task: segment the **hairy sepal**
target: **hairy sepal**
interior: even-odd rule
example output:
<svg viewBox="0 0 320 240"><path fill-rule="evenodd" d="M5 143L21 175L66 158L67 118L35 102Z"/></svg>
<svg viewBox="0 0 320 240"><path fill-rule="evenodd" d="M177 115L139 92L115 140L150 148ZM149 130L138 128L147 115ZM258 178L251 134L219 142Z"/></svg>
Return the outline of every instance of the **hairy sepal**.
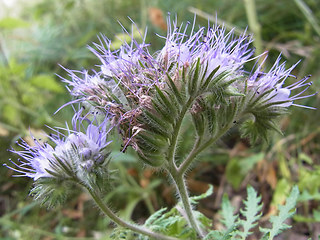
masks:
<svg viewBox="0 0 320 240"><path fill-rule="evenodd" d="M240 130L242 137L246 137L250 139L251 144L256 144L257 140L262 139L267 142L268 142L268 135L271 130L278 132L280 134L282 134L281 130L279 127L278 123L276 122L277 118L283 114L283 113L282 109L272 109L269 108L265 109L261 109L261 111L257 111L251 112L251 118L245 121L241 124Z"/></svg>
<svg viewBox="0 0 320 240"><path fill-rule="evenodd" d="M31 189L30 194L37 201L42 205L43 205L49 208L53 208L63 204L66 200L70 191L72 188L72 184L70 180L64 179L51 178L47 177L49 178L40 178L34 183L34 187Z"/></svg>

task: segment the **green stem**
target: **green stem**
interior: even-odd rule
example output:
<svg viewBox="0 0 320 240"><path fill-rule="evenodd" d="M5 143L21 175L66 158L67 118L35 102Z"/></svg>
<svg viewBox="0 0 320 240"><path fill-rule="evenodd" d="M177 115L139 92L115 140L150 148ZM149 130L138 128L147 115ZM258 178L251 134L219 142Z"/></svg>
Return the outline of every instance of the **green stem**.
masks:
<svg viewBox="0 0 320 240"><path fill-rule="evenodd" d="M262 54L263 50L262 40L261 33L261 26L258 21L257 18L257 14L256 9L255 0L244 0L244 3L246 11L248 22L249 27L250 29L254 34L255 38L254 45L256 49L256 55L258 55Z"/></svg>
<svg viewBox="0 0 320 240"><path fill-rule="evenodd" d="M185 185L184 174L179 174L177 166L175 160L175 154L177 146L178 139L181 126L186 113L190 107L194 100L194 98L190 97L187 102L183 107L180 113L180 115L174 127L174 131L171 139L171 143L168 150L167 161L168 159L168 170L176 186L176 188L181 200L185 211L187 216L187 219L191 227L195 229L198 234L202 237L204 236L193 214L192 207L190 202L186 184Z"/></svg>
<svg viewBox="0 0 320 240"><path fill-rule="evenodd" d="M184 175L175 174L171 173L171 177L172 177L174 181L181 200L184 209L187 216L187 218L191 227L195 229L198 234L203 238L205 235L204 233L199 226L197 221L193 213L192 207L189 198L189 196L187 188L184 177Z"/></svg>
<svg viewBox="0 0 320 240"><path fill-rule="evenodd" d="M118 225L131 230L134 232L139 233L145 235L154 239L165 240L179 240L176 238L167 236L157 233L151 231L143 227L138 226L127 222L117 216L109 207L104 204L102 200L96 192L88 187L86 187L86 188L94 201L97 205L103 212L106 216L107 216L114 222Z"/></svg>

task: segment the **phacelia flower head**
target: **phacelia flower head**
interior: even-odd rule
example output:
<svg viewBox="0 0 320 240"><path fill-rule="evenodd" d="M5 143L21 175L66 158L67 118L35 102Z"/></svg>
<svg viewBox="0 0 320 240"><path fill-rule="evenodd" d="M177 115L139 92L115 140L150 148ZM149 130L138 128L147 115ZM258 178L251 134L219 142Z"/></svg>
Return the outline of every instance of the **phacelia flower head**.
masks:
<svg viewBox="0 0 320 240"><path fill-rule="evenodd" d="M157 57L157 61L162 63L165 67L170 68L172 63L177 63L178 67L187 67L200 60L200 65L208 65L206 77L215 69L219 66L219 70L215 73L217 75L224 71L233 72L237 70L242 70L244 63L250 60L254 51L249 46L252 41L252 39L244 34L238 37L234 37L233 30L226 32L226 29L222 26L216 25L205 27L201 27L197 30L195 30L195 23L190 27L189 21L184 27L182 23L179 27L176 20L171 23L170 16L168 18L168 30L167 35L165 38L166 42L164 48L159 53Z"/></svg>
<svg viewBox="0 0 320 240"><path fill-rule="evenodd" d="M312 84L312 82L308 82L310 76L307 76L300 80L295 82L288 86L284 86L285 81L289 77L296 77L291 73L297 64L294 65L286 70L285 62L281 63L281 56L279 56L269 72L263 72L261 65L250 75L247 83L247 87L250 93L254 96L252 99L253 101L259 98L259 102L263 102L263 104L268 104L274 107L288 107L292 105L297 106L314 109L312 107L304 106L293 103L296 100L307 98L315 95L318 93L314 93L309 95L302 95ZM266 56L262 63L262 64L266 61ZM292 93L295 91L294 96Z"/></svg>
<svg viewBox="0 0 320 240"><path fill-rule="evenodd" d="M107 127L109 119L105 119L101 124L97 124L96 120L90 121L86 118L81 116L81 111L73 116L72 125L72 129L64 129L67 134L65 135L56 130L56 134L50 134L48 137L50 142L41 143L35 139L33 147L23 140L18 145L25 150L10 150L21 157L17 163L11 161L15 167L7 166L20 174L19 176L25 176L31 178L35 181L42 178L56 178L61 179L80 178L87 173L91 173L104 167L107 158L109 154L106 148L109 144L107 137L109 131Z"/></svg>
<svg viewBox="0 0 320 240"><path fill-rule="evenodd" d="M154 84L162 90L166 85L166 78L168 73L173 79L179 74L183 66L187 71L189 66L194 65L198 60L203 65L207 65L206 78L214 70L218 67L217 75L225 71L238 75L242 73L244 63L250 60L254 51L248 47L253 40L244 34L239 37L234 37L233 30L227 33L224 27L218 25L208 26L208 28L202 27L195 31L195 23L178 26L176 20L172 22L169 15L167 37L161 37L165 39L165 46L154 55L151 55L148 49L149 45L145 41L145 36L141 38L141 43L130 35L130 44L124 41L119 50L112 50L112 42L106 36L99 37L100 43L88 48L99 58L101 63L99 72L93 71L89 74L87 70L80 72L67 70L72 80L63 79L70 87L70 93L80 101L89 101L94 105L106 109L119 117L119 110L122 114L137 108L146 103L145 99L154 93ZM116 110L112 110L115 105L117 106Z"/></svg>

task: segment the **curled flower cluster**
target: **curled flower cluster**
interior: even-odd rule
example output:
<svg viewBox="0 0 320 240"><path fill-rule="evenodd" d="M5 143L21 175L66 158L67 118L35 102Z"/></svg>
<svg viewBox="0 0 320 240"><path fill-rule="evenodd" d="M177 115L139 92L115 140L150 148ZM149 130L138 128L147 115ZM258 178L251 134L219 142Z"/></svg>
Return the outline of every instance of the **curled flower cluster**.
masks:
<svg viewBox="0 0 320 240"><path fill-rule="evenodd" d="M70 179L80 177L85 174L96 171L100 168L102 168L108 157L109 153L106 148L111 142L106 140L109 130L107 129L108 119L105 119L102 123L97 126L95 122L80 116L82 111L80 111L74 115L72 122L72 129L64 129L67 134L65 135L57 131L56 134L51 134L47 136L50 143L46 142L42 143L34 139L34 145L30 145L26 142L22 140L22 142L18 144L25 150L10 150L14 153L19 155L22 159L19 159L19 164L12 162L15 166L15 168L8 166L10 168L21 174L20 176L32 177L35 181L41 178L49 178ZM86 129L82 130L86 124Z"/></svg>
<svg viewBox="0 0 320 240"><path fill-rule="evenodd" d="M278 107L288 107L292 105L313 109L312 107L299 105L292 102L297 100L313 96L318 93L314 93L309 95L302 95L312 84L312 82L308 82L310 75L303 78L304 79L299 80L288 86L284 86L285 80L289 77L295 77L291 73L297 64L296 64L286 70L285 66L285 62L280 63L281 60L280 55L269 72L263 72L260 65L249 77L247 83L249 89L257 96L266 95L262 98L268 103L271 103ZM305 88L299 92L295 95L291 96L293 91L301 88ZM263 62L267 59L265 58Z"/></svg>

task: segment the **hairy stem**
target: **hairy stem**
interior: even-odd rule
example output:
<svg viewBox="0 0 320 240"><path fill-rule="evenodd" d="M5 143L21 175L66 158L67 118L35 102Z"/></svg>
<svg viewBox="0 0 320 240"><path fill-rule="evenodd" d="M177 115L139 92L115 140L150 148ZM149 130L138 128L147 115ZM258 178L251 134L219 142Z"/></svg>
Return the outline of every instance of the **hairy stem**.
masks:
<svg viewBox="0 0 320 240"><path fill-rule="evenodd" d="M202 237L204 236L195 218L193 213L191 204L189 200L189 197L186 184L185 183L184 174L179 174L178 169L176 164L175 155L179 135L182 122L188 110L192 104L194 100L191 96L183 107L180 113L180 115L174 126L174 131L168 153L167 157L168 163L168 170L176 186L177 192L181 200L185 211L187 216L187 219L191 227L195 229L198 234Z"/></svg>
<svg viewBox="0 0 320 240"><path fill-rule="evenodd" d="M152 231L143 227L132 224L125 221L117 216L109 207L105 205L99 195L93 190L88 187L85 187L88 191L92 198L105 215L107 216L114 222L118 225L131 230L134 232L139 233L152 238L154 239L165 240L178 240L177 238L166 236Z"/></svg>
<svg viewBox="0 0 320 240"><path fill-rule="evenodd" d="M176 173L174 174L171 173L171 177L172 177L176 185L177 190L179 194L184 209L187 216L188 221L192 228L194 228L198 234L202 237L206 236L205 235L199 226L198 222L195 217L193 213L191 204L189 198L189 196L187 188L184 177L184 175L180 175Z"/></svg>

